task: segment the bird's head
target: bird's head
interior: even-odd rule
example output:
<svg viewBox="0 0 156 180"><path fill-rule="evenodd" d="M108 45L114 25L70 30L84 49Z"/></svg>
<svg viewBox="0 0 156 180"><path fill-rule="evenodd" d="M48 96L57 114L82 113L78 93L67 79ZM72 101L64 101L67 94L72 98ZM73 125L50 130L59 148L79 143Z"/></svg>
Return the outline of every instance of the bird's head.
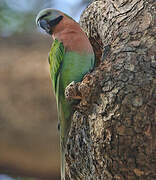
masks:
<svg viewBox="0 0 156 180"><path fill-rule="evenodd" d="M36 19L36 24L43 29L49 34L52 35L53 31L53 29L63 18L63 14L56 10L49 8L47 9L41 10L37 16Z"/></svg>

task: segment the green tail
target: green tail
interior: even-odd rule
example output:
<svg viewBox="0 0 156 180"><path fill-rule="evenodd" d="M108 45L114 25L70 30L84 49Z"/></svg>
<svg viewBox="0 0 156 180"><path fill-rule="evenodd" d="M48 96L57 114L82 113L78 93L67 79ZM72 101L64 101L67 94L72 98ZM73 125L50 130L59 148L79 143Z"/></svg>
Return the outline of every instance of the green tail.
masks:
<svg viewBox="0 0 156 180"><path fill-rule="evenodd" d="M65 180L65 148L60 142L61 150L61 180Z"/></svg>

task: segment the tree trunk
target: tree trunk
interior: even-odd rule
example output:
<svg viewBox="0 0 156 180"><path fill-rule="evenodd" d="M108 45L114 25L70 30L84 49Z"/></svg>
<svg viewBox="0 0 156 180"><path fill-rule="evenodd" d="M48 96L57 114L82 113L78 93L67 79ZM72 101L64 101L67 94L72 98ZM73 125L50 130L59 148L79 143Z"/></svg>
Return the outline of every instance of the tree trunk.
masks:
<svg viewBox="0 0 156 180"><path fill-rule="evenodd" d="M95 52L97 60L96 66L93 72L85 76L82 82L77 84L79 92L82 98L74 113L67 146L66 161L66 169L68 177L73 180L156 180L156 143L155 139L156 123L156 0L96 0L89 5L83 13L80 20L80 24L88 36L91 42Z"/></svg>

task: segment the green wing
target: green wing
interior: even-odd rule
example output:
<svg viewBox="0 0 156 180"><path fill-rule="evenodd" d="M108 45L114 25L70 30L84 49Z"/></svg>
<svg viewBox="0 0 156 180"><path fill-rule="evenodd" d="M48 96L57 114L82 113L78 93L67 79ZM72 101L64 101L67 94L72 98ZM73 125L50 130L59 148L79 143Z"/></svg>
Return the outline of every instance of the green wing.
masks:
<svg viewBox="0 0 156 180"><path fill-rule="evenodd" d="M60 122L60 134L61 154L62 154L61 159L61 174L62 180L66 179L65 178L65 152L67 139L71 124L72 106L72 102L69 103L66 99L64 93L66 87L73 81L77 82L82 80L83 76L91 70L94 66L94 55L93 53L89 54L85 53L80 54L80 53L72 51L66 51L65 53L65 49L62 43L57 40L55 40L52 45L52 46L51 50L49 54L50 72L51 77L52 81L52 84L56 98L57 104L58 113L58 117Z"/></svg>
<svg viewBox="0 0 156 180"><path fill-rule="evenodd" d="M53 89L55 94L57 93L56 91L57 85L58 75L60 71L61 66L65 52L65 50L63 44L56 39L56 41L55 39L52 45L51 50L49 54L50 71L50 74L52 82Z"/></svg>
<svg viewBox="0 0 156 180"><path fill-rule="evenodd" d="M65 178L65 148L62 142L63 141L65 141L62 138L62 129L63 129L62 125L62 121L64 121L63 115L62 111L63 101L64 98L60 98L65 96L63 95L65 94L60 94L60 73L63 62L63 59L65 54L65 50L63 44L57 40L54 40L53 44L52 45L51 50L49 54L50 73L50 74L52 82L53 89L56 97L57 104L58 116L60 123L60 136L61 154L61 179L64 180Z"/></svg>

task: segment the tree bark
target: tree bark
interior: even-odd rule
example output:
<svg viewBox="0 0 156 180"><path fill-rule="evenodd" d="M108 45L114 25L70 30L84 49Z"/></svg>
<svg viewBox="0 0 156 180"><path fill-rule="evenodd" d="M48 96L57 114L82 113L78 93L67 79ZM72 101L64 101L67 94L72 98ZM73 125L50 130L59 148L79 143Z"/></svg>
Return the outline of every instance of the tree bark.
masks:
<svg viewBox="0 0 156 180"><path fill-rule="evenodd" d="M155 139L156 123L156 0L95 0L85 10L82 15L80 20L80 24L88 36L95 51L97 61L93 72L85 76L82 82L77 84L79 92L82 98L74 113L71 128L67 145L66 162L66 168L67 176L73 180L140 180L156 180L156 143Z"/></svg>

